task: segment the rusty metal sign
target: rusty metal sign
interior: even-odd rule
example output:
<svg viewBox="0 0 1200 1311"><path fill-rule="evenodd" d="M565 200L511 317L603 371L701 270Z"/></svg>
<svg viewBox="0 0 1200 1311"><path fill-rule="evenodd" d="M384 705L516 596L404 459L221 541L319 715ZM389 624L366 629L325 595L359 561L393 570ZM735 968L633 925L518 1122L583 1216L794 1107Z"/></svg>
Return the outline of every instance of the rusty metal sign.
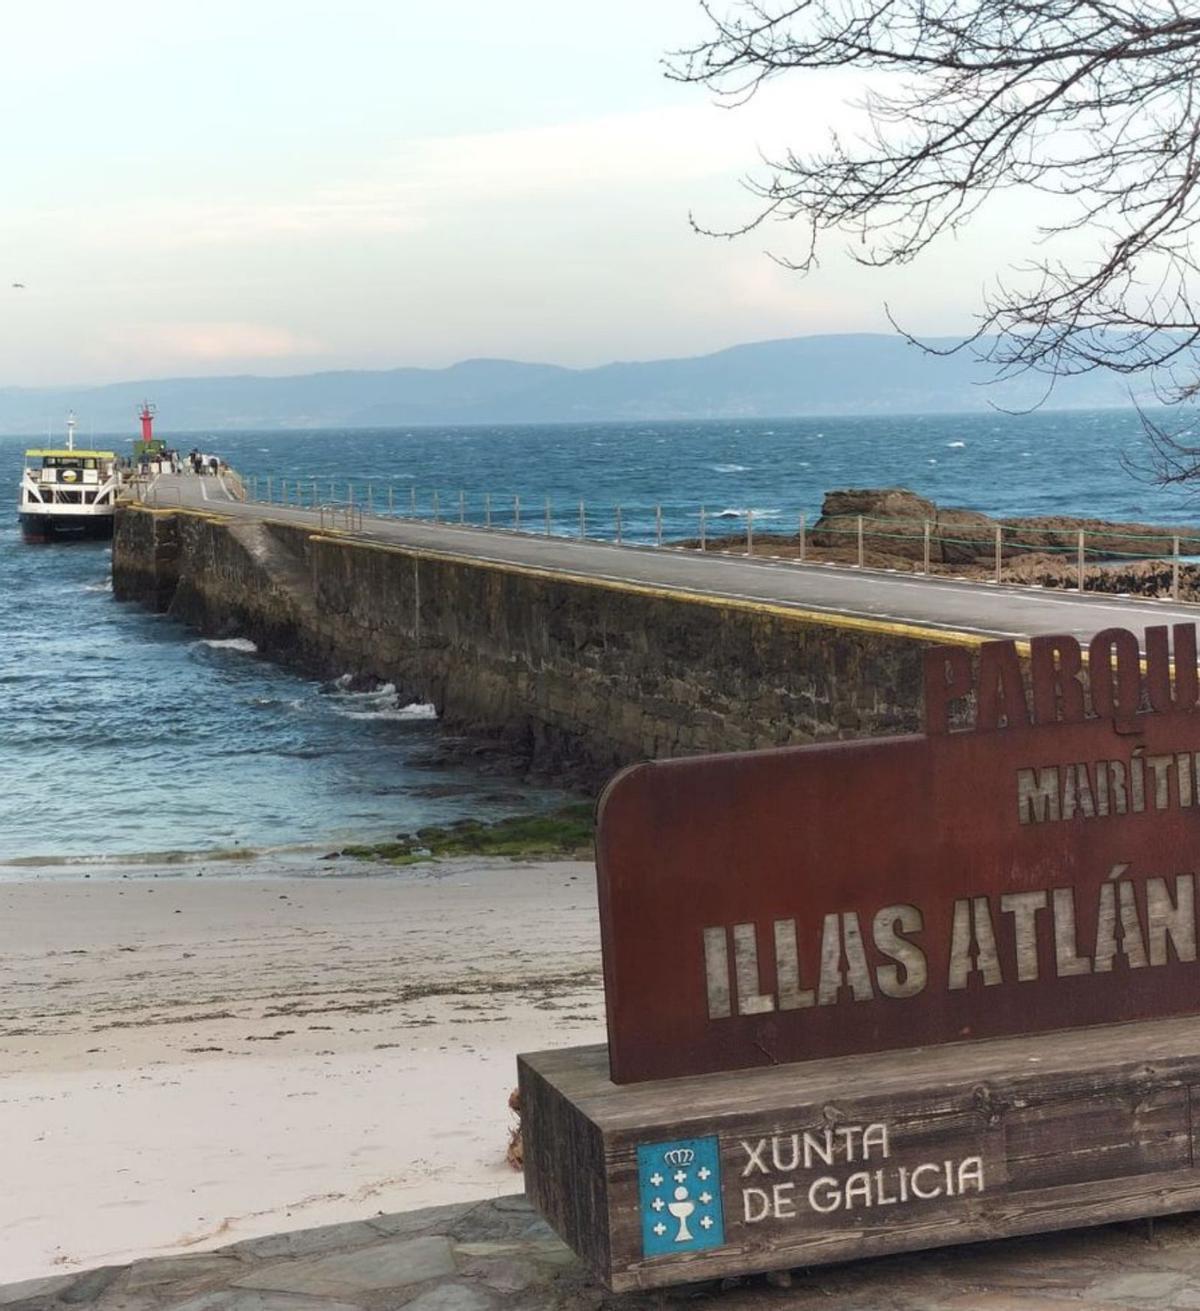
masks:
<svg viewBox="0 0 1200 1311"><path fill-rule="evenodd" d="M1200 1012L1195 880L1200 858L1200 715L1195 626L1147 629L1144 644L1122 629L1099 633L1085 653L1072 637L1035 638L1025 661L1011 642L984 643L976 656L960 647L926 652L924 735L660 762L633 767L615 778L601 799L597 842L611 1075L622 1082Z"/></svg>

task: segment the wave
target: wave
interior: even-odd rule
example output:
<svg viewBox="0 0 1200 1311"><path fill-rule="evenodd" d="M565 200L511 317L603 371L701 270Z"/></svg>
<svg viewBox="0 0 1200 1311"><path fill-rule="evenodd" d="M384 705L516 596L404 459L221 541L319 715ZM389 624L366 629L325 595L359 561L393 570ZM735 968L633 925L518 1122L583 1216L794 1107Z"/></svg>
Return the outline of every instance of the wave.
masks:
<svg viewBox="0 0 1200 1311"><path fill-rule="evenodd" d="M435 721L437 717L436 709L431 703L413 702L404 705L395 704L388 706L382 706L376 709L352 710L335 709L334 713L343 718L362 721L383 720L410 722Z"/></svg>
<svg viewBox="0 0 1200 1311"><path fill-rule="evenodd" d="M81 590L89 592L112 592L112 581L110 577L99 581L81 585Z"/></svg>
<svg viewBox="0 0 1200 1311"><path fill-rule="evenodd" d="M215 649L229 650L249 654L255 654L258 650L257 645L248 638L229 638L227 639L202 639L192 644L196 646L203 646Z"/></svg>
<svg viewBox="0 0 1200 1311"><path fill-rule="evenodd" d="M727 464L716 464L708 466L712 471L724 474L746 472L751 467L738 464L731 463Z"/></svg>
<svg viewBox="0 0 1200 1311"><path fill-rule="evenodd" d="M964 441L958 440L960 441L954 441L947 443L947 447L951 449L958 449L965 448L968 444Z"/></svg>
<svg viewBox="0 0 1200 1311"><path fill-rule="evenodd" d="M783 510L750 507L749 509L745 508L730 507L717 512L713 517L720 519L744 519L748 514L752 514L756 520L778 518L783 514Z"/></svg>
<svg viewBox="0 0 1200 1311"><path fill-rule="evenodd" d="M126 852L72 853L49 855L32 854L0 858L0 869L23 869L38 868L68 870L75 868L100 871L118 871L134 868L186 867L210 863L234 864L319 856L329 851L331 842L337 844L338 838L319 841L299 841L253 846L217 847L206 849L169 849Z"/></svg>
<svg viewBox="0 0 1200 1311"><path fill-rule="evenodd" d="M361 721L382 720L413 722L437 720L437 712L432 704L416 701L402 702L394 684L388 682L367 691L351 691L353 675L343 675L334 681L328 694L333 702L334 713L342 718Z"/></svg>
<svg viewBox="0 0 1200 1311"><path fill-rule="evenodd" d="M263 853L256 849L244 848L206 850L170 850L95 854L35 855L19 856L0 860L0 867L13 868L45 867L62 868L72 867L117 868L128 866L171 866L193 864L209 861L237 861L258 859Z"/></svg>

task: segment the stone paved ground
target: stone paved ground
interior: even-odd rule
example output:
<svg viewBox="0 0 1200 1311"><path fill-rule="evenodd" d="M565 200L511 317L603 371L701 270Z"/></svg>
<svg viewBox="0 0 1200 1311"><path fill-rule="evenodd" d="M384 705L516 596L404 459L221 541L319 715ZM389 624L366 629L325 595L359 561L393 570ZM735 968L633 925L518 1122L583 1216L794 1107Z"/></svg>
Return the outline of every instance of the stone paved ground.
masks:
<svg viewBox="0 0 1200 1311"><path fill-rule="evenodd" d="M992 1243L805 1271L644 1294L612 1295L597 1286L533 1212L522 1195L438 1208L244 1241L214 1252L151 1259L70 1275L0 1287L0 1306L6 1311L475 1311L647 1311L675 1302L693 1302L697 1311L972 1311L1182 1311L1200 1307L1200 1215Z"/></svg>

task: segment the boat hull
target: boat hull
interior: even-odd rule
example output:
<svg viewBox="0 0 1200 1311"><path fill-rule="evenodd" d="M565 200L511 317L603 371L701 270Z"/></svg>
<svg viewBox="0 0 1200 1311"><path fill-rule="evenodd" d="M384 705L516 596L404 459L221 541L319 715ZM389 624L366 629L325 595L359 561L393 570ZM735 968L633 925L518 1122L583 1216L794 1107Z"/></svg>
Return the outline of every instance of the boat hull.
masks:
<svg viewBox="0 0 1200 1311"><path fill-rule="evenodd" d="M91 540L110 540L113 532L113 516L108 514L74 515L34 513L23 512L18 515L24 541L31 544Z"/></svg>

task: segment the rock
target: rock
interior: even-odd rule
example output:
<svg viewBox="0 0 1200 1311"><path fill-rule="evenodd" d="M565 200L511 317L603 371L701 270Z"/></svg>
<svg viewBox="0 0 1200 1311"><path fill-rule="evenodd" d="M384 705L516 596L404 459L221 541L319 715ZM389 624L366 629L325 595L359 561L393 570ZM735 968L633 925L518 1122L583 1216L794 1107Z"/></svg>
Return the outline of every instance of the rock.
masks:
<svg viewBox="0 0 1200 1311"><path fill-rule="evenodd" d="M811 536L812 545L853 551L857 549L857 522L860 515L864 521L864 546L873 551L906 559L919 560L923 555L923 522L936 520L938 507L932 502L904 488L846 489L827 492L823 502L821 516L813 528Z"/></svg>
<svg viewBox="0 0 1200 1311"><path fill-rule="evenodd" d="M944 563L973 563L981 559L990 562L994 561L996 523L986 515L976 511L949 508L936 510L932 533L931 552L932 560Z"/></svg>
<svg viewBox="0 0 1200 1311"><path fill-rule="evenodd" d="M59 1295L73 1284L79 1276L72 1274L20 1281L0 1287L0 1308L41 1298L50 1299Z"/></svg>
<svg viewBox="0 0 1200 1311"><path fill-rule="evenodd" d="M1051 572L1074 568L1080 530L1084 530L1089 562L1162 558L1173 554L1175 535L1182 536L1181 553L1195 552L1200 540L1200 530L1065 516L1033 516L996 519L974 510L941 506L904 488L832 490L825 495L821 515L808 538L812 546L837 551L842 557L855 559L858 549L857 531L859 515L863 520L864 563L882 567L899 560L922 561L924 554L924 523L931 524L930 564L992 566L995 554L996 530L1000 528L1002 557L1006 561L1035 554L1055 564Z"/></svg>
<svg viewBox="0 0 1200 1311"><path fill-rule="evenodd" d="M249 1239L231 1245L227 1250L232 1253L261 1260L269 1258L307 1256L340 1248L347 1249L379 1241L381 1231L367 1222L355 1221Z"/></svg>
<svg viewBox="0 0 1200 1311"><path fill-rule="evenodd" d="M107 1266L95 1269L75 1277L70 1287L59 1294L58 1301L68 1305L87 1305L97 1300L124 1273L126 1266Z"/></svg>
<svg viewBox="0 0 1200 1311"><path fill-rule="evenodd" d="M522 1291L538 1280L540 1272L532 1262L514 1257L507 1257L494 1260L479 1259L469 1262L462 1273L485 1284L488 1288L509 1295Z"/></svg>
<svg viewBox="0 0 1200 1311"><path fill-rule="evenodd" d="M832 490L826 493L822 508L822 518L832 518L864 516L913 520L935 519L937 511L935 503L905 488L894 487L878 489L850 489Z"/></svg>
<svg viewBox="0 0 1200 1311"><path fill-rule="evenodd" d="M406 1304L406 1311L489 1311L495 1304L494 1298L484 1290L474 1285L462 1283L447 1283L425 1291Z"/></svg>
<svg viewBox="0 0 1200 1311"><path fill-rule="evenodd" d="M386 1241L376 1246L280 1264L252 1272L232 1282L234 1287L347 1298L360 1294L402 1287L453 1274L455 1267L451 1242L443 1236L425 1236L406 1240Z"/></svg>
<svg viewBox="0 0 1200 1311"><path fill-rule="evenodd" d="M202 1293L186 1301L169 1305L169 1311L359 1311L353 1304L284 1293L227 1289Z"/></svg>
<svg viewBox="0 0 1200 1311"><path fill-rule="evenodd" d="M237 1258L229 1254L199 1253L152 1258L136 1261L130 1268L124 1288L130 1292L138 1292L164 1284L186 1282L190 1284L211 1279L232 1278L242 1267Z"/></svg>
<svg viewBox="0 0 1200 1311"><path fill-rule="evenodd" d="M434 1229L445 1230L459 1219L480 1206L480 1202L449 1203L438 1207L429 1207L414 1211L380 1214L365 1222L375 1231L393 1237L414 1237Z"/></svg>

